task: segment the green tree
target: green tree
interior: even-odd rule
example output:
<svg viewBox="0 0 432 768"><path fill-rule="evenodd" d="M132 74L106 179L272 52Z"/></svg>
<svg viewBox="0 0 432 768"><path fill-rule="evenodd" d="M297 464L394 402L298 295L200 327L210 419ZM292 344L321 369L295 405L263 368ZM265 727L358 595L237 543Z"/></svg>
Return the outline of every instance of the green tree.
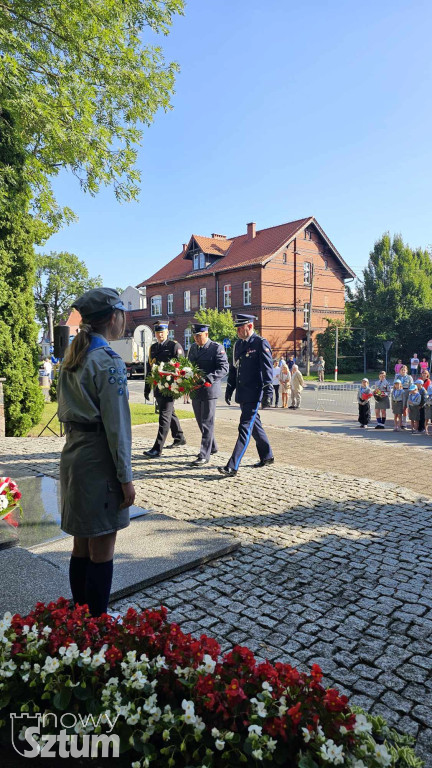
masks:
<svg viewBox="0 0 432 768"><path fill-rule="evenodd" d="M32 290L35 272L33 243L41 234L40 224L29 215L30 191L25 179L24 165L25 155L19 142L12 117L4 110L0 115L0 261L1 269L0 292L0 375L6 378L4 389L6 428L6 436L24 436L33 424L37 423L43 410L43 397L37 381L38 360L37 327L34 321L35 310Z"/></svg>
<svg viewBox="0 0 432 768"><path fill-rule="evenodd" d="M359 318L359 324L365 326L367 333L368 362L375 364L382 353L384 340L395 340L391 353L397 356L404 345L402 334L403 329L410 321L414 312L432 306L432 262L428 252L419 248L414 250L404 243L401 236L397 235L391 240L389 233L385 233L376 243L370 255L367 267L363 271L363 280L358 282L354 292L348 291L348 299L351 313L356 312Z"/></svg>
<svg viewBox="0 0 432 768"><path fill-rule="evenodd" d="M197 321L209 325L209 335L212 340L222 343L224 339L228 338L231 342L232 348L234 341L237 337L237 332L234 323L233 315L230 310L221 310L208 308L200 310L195 314Z"/></svg>
<svg viewBox="0 0 432 768"><path fill-rule="evenodd" d="M67 252L51 252L47 254L39 254L36 258L36 276L34 292L36 303L36 312L39 322L48 328L48 307L52 308L54 325L67 318L72 303L75 298L89 289L102 285L101 277L90 278L86 264L75 255Z"/></svg>
<svg viewBox="0 0 432 768"><path fill-rule="evenodd" d="M33 190L35 210L48 217L54 227L72 215L69 209L60 210L56 203L50 180L64 168L75 174L84 190L94 195L101 185L113 185L117 198L124 201L136 198L138 192L139 172L136 166L137 149L143 134L143 126L151 124L159 108L169 109L178 65L165 62L161 47L147 42L151 35L168 33L174 16L183 12L184 0L1 0L0 5L0 103L14 118L24 153L24 170Z"/></svg>
<svg viewBox="0 0 432 768"><path fill-rule="evenodd" d="M341 321L328 320L328 327L321 333L317 335L317 340L318 354L323 356L325 361L326 378L330 378L335 366L336 340L336 326L338 329L338 370L339 374L346 374L363 370L364 360L364 354L363 331L359 328L357 322L354 328L348 327Z"/></svg>

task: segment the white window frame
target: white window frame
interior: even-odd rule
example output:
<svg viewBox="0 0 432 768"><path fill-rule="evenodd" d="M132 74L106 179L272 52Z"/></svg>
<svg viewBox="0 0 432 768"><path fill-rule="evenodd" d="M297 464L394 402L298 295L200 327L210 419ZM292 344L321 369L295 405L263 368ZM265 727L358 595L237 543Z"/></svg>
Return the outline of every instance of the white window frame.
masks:
<svg viewBox="0 0 432 768"><path fill-rule="evenodd" d="M175 294L171 293L167 295L167 313L169 314L173 314L173 301L174 295Z"/></svg>
<svg viewBox="0 0 432 768"><path fill-rule="evenodd" d="M184 311L186 312L190 312L191 310L191 305L190 290L186 291L184 291Z"/></svg>
<svg viewBox="0 0 432 768"><path fill-rule="evenodd" d="M202 309L206 309L207 294L206 287L204 287L199 289L199 308Z"/></svg>
<svg viewBox="0 0 432 768"><path fill-rule="evenodd" d="M223 302L224 308L231 308L231 284L225 284L223 288Z"/></svg>
<svg viewBox="0 0 432 768"><path fill-rule="evenodd" d="M304 321L303 319L303 321L305 326L310 324L309 323L310 304L309 302L305 302L303 306Z"/></svg>
<svg viewBox="0 0 432 768"><path fill-rule="evenodd" d="M160 295L156 295L151 297L151 315L152 317L161 316L162 314L162 296Z"/></svg>
<svg viewBox="0 0 432 768"><path fill-rule="evenodd" d="M326 259L324 259L324 269L327 270L328 270L328 260Z"/></svg>
<svg viewBox="0 0 432 768"><path fill-rule="evenodd" d="M191 330L190 328L186 328L184 334L184 344L185 352L189 350L191 343Z"/></svg>
<svg viewBox="0 0 432 768"><path fill-rule="evenodd" d="M252 281L248 280L250 281L247 281L243 282L243 306L247 306L251 305L252 301Z"/></svg>
<svg viewBox="0 0 432 768"><path fill-rule="evenodd" d="M199 268L199 255L198 253L194 253L193 258L193 268L194 270L198 270Z"/></svg>
<svg viewBox="0 0 432 768"><path fill-rule="evenodd" d="M304 280L304 285L311 285L312 269L312 263L310 262L304 262L303 264Z"/></svg>
<svg viewBox="0 0 432 768"><path fill-rule="evenodd" d="M287 254L288 253L284 252L282 258L283 264L287 264Z"/></svg>
<svg viewBox="0 0 432 768"><path fill-rule="evenodd" d="M168 333L168 339L173 340L175 339L175 333L173 329L170 329Z"/></svg>
<svg viewBox="0 0 432 768"><path fill-rule="evenodd" d="M201 269L205 268L206 265L205 260L205 254L202 252L200 252L199 255L199 268Z"/></svg>

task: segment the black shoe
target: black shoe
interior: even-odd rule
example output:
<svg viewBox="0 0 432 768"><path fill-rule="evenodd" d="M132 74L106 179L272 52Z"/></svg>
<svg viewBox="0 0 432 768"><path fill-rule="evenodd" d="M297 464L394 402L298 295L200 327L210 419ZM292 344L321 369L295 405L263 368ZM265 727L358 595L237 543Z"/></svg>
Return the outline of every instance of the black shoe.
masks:
<svg viewBox="0 0 432 768"><path fill-rule="evenodd" d="M189 466L195 466L197 467L202 466L209 463L209 459L204 459L206 458L200 456L189 464L191 465Z"/></svg>
<svg viewBox="0 0 432 768"><path fill-rule="evenodd" d="M218 467L218 470L220 474L226 477L233 477L237 475L237 470L235 470L226 466L222 467Z"/></svg>
<svg viewBox="0 0 432 768"><path fill-rule="evenodd" d="M211 453L211 455L214 455L218 453L218 450L212 450Z"/></svg>
<svg viewBox="0 0 432 768"><path fill-rule="evenodd" d="M289 405L289 409L295 409L295 406L291 405L290 407Z"/></svg>
<svg viewBox="0 0 432 768"><path fill-rule="evenodd" d="M148 458L156 458L161 456L161 452L153 448L149 450L144 452L143 455Z"/></svg>
<svg viewBox="0 0 432 768"><path fill-rule="evenodd" d="M170 449L185 445L186 445L186 440L184 437L179 440L174 440L174 442L172 444L165 446L166 448Z"/></svg>
<svg viewBox="0 0 432 768"><path fill-rule="evenodd" d="M264 467L264 466L273 464L274 462L274 457L272 457L268 459L263 459L253 465L254 468Z"/></svg>

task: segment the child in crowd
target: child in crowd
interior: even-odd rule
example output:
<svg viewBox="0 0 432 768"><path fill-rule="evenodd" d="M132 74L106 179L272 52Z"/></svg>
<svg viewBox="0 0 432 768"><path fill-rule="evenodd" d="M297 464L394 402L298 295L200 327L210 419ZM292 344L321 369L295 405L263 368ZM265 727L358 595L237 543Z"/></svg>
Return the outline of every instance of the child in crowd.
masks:
<svg viewBox="0 0 432 768"><path fill-rule="evenodd" d="M420 415L420 407L422 399L421 394L416 384L412 384L409 388L408 401L408 406L409 416L411 423L411 433L417 432Z"/></svg>
<svg viewBox="0 0 432 768"><path fill-rule="evenodd" d="M407 366L403 365L402 366L399 372L395 377L400 380L402 384L403 394L403 422L401 426L402 430L406 428L407 405L408 403L409 388L413 383L413 378L408 373Z"/></svg>
<svg viewBox="0 0 432 768"><path fill-rule="evenodd" d="M370 406L369 399L373 396L373 392L369 385L369 379L363 378L358 393L358 399L359 413L358 420L360 424L360 428L367 428L371 418Z"/></svg>
<svg viewBox="0 0 432 768"><path fill-rule="evenodd" d="M375 429L384 429L386 420L386 410L390 408L390 402L389 397L391 389L390 383L386 380L386 371L381 371L379 374L379 379L374 383L373 387L375 403L375 412L377 423Z"/></svg>
<svg viewBox="0 0 432 768"><path fill-rule="evenodd" d="M398 360L394 367L395 375L399 374L401 368L403 364L401 359L398 359Z"/></svg>
<svg viewBox="0 0 432 768"><path fill-rule="evenodd" d="M426 393L424 409L425 413L425 432L427 435L431 435L430 429L432 426L432 384L430 384L426 390L425 388L425 395Z"/></svg>
<svg viewBox="0 0 432 768"><path fill-rule="evenodd" d="M424 370L428 369L429 368L429 364L426 358L424 357L423 357L421 362L420 363L420 373Z"/></svg>
<svg viewBox="0 0 432 768"><path fill-rule="evenodd" d="M425 422L425 414L424 409L426 397L426 392L425 392L423 379L420 378L415 381L415 385L416 385L421 397L420 407L419 414L419 420L417 428L419 433L425 433L425 428L424 426Z"/></svg>
<svg viewBox="0 0 432 768"><path fill-rule="evenodd" d="M395 426L393 431L400 431L402 427L403 399L403 392L402 385L400 380L396 379L394 383L393 388L391 395L391 399L392 409L394 417L394 422Z"/></svg>
<svg viewBox="0 0 432 768"><path fill-rule="evenodd" d="M318 375L318 380L320 383L324 383L325 363L324 359L321 355L318 359L317 367Z"/></svg>

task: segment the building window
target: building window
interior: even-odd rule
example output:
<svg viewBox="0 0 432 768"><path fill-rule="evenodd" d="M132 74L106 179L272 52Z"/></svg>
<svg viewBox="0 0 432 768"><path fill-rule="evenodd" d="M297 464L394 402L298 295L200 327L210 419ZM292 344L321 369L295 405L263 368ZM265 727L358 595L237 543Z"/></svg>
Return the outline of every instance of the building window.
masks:
<svg viewBox="0 0 432 768"><path fill-rule="evenodd" d="M324 307L328 308L328 296L326 295L324 295Z"/></svg>
<svg viewBox="0 0 432 768"><path fill-rule="evenodd" d="M128 311L131 311L132 309L132 302L130 301L128 301Z"/></svg>
<svg viewBox="0 0 432 768"><path fill-rule="evenodd" d="M167 295L167 310L168 314L173 314L173 295L172 293Z"/></svg>
<svg viewBox="0 0 432 768"><path fill-rule="evenodd" d="M200 269L205 268L206 264L205 263L205 254L201 252L199 255L199 265Z"/></svg>
<svg viewBox="0 0 432 768"><path fill-rule="evenodd" d="M231 306L231 284L226 284L223 289L224 303L224 308L230 308Z"/></svg>
<svg viewBox="0 0 432 768"><path fill-rule="evenodd" d="M140 298L140 309L145 309L147 305L146 304L146 298L142 296Z"/></svg>
<svg viewBox="0 0 432 768"><path fill-rule="evenodd" d="M304 303L303 307L304 317L304 325L309 325L310 303Z"/></svg>
<svg viewBox="0 0 432 768"><path fill-rule="evenodd" d="M193 258L193 269L196 270L199 268L199 255L198 253L194 253Z"/></svg>
<svg viewBox="0 0 432 768"><path fill-rule="evenodd" d="M168 337L170 340L174 340L175 338L174 334L174 330L169 330Z"/></svg>
<svg viewBox="0 0 432 768"><path fill-rule="evenodd" d="M200 309L205 309L206 307L206 288L204 287L205 288L200 288L199 295L199 305Z"/></svg>
<svg viewBox="0 0 432 768"><path fill-rule="evenodd" d="M190 311L191 306L190 305L190 292L189 290L184 292L184 311L186 312Z"/></svg>
<svg viewBox="0 0 432 768"><path fill-rule="evenodd" d="M305 229L304 232L304 239L308 240L312 240L312 233L310 229Z"/></svg>
<svg viewBox="0 0 432 768"><path fill-rule="evenodd" d="M191 329L187 328L184 333L184 342L185 351L188 351L190 347L191 343Z"/></svg>
<svg viewBox="0 0 432 768"><path fill-rule="evenodd" d="M159 294L155 296L151 297L151 316L158 316L162 315L162 298Z"/></svg>
<svg viewBox="0 0 432 768"><path fill-rule="evenodd" d="M309 262L304 262L303 266L304 272L304 285L310 285L311 283L312 264Z"/></svg>
<svg viewBox="0 0 432 768"><path fill-rule="evenodd" d="M326 259L324 259L324 269L327 270L328 268L328 260Z"/></svg>
<svg viewBox="0 0 432 768"><path fill-rule="evenodd" d="M283 262L285 265L287 262L287 253L285 253L287 252L283 253L283 258L282 256Z"/></svg>
<svg viewBox="0 0 432 768"><path fill-rule="evenodd" d="M243 304L245 305L249 305L251 304L252 296L252 285L251 281L247 281L243 283Z"/></svg>

